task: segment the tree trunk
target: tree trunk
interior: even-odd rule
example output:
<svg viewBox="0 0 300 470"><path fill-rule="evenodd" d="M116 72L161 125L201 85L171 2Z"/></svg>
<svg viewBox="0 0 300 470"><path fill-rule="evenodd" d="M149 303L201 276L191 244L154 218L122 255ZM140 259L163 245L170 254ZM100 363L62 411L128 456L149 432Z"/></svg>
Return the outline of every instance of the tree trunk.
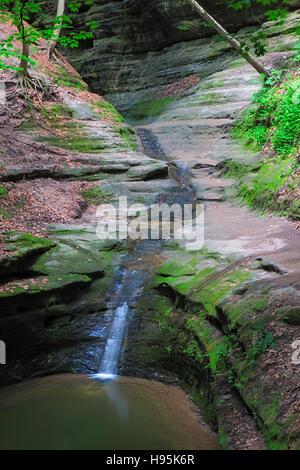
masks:
<svg viewBox="0 0 300 470"><path fill-rule="evenodd" d="M19 71L17 75L21 85L23 85L26 80L28 77L28 61L30 53L30 46L26 39L24 27L23 16L23 7L22 7L19 15L20 17L20 21L17 25L17 28L20 35L20 39L22 42L22 55L19 66L22 70Z"/></svg>
<svg viewBox="0 0 300 470"><path fill-rule="evenodd" d="M22 57L20 63L20 68L22 68L23 69L18 72L18 77L21 84L22 86L28 76L28 61L25 60L25 58L29 58L29 54L30 50L29 45L27 42L23 42Z"/></svg>
<svg viewBox="0 0 300 470"><path fill-rule="evenodd" d="M64 15L65 7L65 0L58 0L57 12L56 17L58 22L57 23L54 27L52 37L49 42L49 60L52 57L60 34L62 23L62 19L60 18Z"/></svg>
<svg viewBox="0 0 300 470"><path fill-rule="evenodd" d="M241 44L222 27L202 6L200 6L198 2L194 0L187 0L190 4L202 18L206 21L223 37L229 42L250 65L254 67L259 74L263 74L267 78L271 77L270 72L263 66L257 60L253 55L245 51Z"/></svg>

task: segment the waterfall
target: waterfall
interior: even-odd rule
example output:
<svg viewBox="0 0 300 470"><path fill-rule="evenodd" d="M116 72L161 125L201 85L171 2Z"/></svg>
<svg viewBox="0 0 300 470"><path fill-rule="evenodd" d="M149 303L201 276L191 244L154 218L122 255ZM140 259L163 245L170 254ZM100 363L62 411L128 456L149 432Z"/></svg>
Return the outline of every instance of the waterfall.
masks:
<svg viewBox="0 0 300 470"><path fill-rule="evenodd" d="M100 366L98 373L98 377L103 378L113 378L116 374L118 365L118 361L123 341L126 331L127 318L128 310L128 305L126 301L122 305L117 308L109 336L107 340L103 357Z"/></svg>

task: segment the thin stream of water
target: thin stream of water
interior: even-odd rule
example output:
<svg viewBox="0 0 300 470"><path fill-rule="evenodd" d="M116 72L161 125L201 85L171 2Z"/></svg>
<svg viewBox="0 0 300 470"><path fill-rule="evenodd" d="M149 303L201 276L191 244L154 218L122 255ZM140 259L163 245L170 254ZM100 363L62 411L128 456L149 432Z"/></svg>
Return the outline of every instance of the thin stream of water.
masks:
<svg viewBox="0 0 300 470"><path fill-rule="evenodd" d="M126 330L126 323L128 311L128 305L126 301L122 305L117 308L111 329L110 334L107 340L103 357L100 366L98 373L99 378L112 378L116 376L118 365L118 361L122 345Z"/></svg>

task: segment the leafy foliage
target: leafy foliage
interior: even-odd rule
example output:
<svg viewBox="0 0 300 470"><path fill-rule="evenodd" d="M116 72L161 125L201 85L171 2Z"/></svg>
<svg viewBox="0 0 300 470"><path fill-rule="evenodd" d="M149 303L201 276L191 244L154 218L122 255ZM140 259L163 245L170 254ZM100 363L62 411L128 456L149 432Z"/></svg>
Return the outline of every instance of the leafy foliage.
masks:
<svg viewBox="0 0 300 470"><path fill-rule="evenodd" d="M40 39L50 40L59 24L65 30L72 30L72 20L66 15L54 18L51 18L43 14L43 4L42 0L0 0L0 9L3 14L6 14L8 20L11 20L13 25L17 27L17 31L1 41L0 50L0 69L9 69L19 71L24 69L20 66L7 65L1 57L15 57L28 63L34 63L30 57L19 52L15 46L15 41L20 41L26 45L37 45ZM69 35L62 35L56 40L61 46L66 47L74 48L78 47L80 41L93 37L92 31L96 26L93 21L88 23L89 31L69 31ZM45 29L37 29L30 26L26 23L37 15L49 24ZM70 0L68 6L71 12L77 12L82 3ZM84 3L91 5L94 0L88 0Z"/></svg>
<svg viewBox="0 0 300 470"><path fill-rule="evenodd" d="M228 166L224 173L237 179L236 190L236 196L249 206L261 209L265 211L272 211L297 220L300 216L300 205L297 190L299 177L297 171L299 163L297 158L300 140L300 115L299 111L300 103L300 78L287 77L281 84L274 87L264 87L254 95L254 104L240 119L232 132L232 136L241 139L246 145L251 147L255 150L262 149L270 154L260 162L249 166L242 163L238 165L233 163Z"/></svg>
<svg viewBox="0 0 300 470"><path fill-rule="evenodd" d="M254 329L254 340L251 352L248 358L250 360L250 364L254 363L257 358L260 354L265 352L269 348L276 349L275 339L272 333L266 330L265 318L261 318L258 322Z"/></svg>
<svg viewBox="0 0 300 470"><path fill-rule="evenodd" d="M254 95L253 101L254 105L245 117L237 123L234 134L243 135L243 139L249 144L254 143L258 148L262 148L267 142L270 143L277 154L284 156L295 153L299 145L300 125L299 99L300 79L286 79L281 86L273 87L263 87L259 92Z"/></svg>
<svg viewBox="0 0 300 470"><path fill-rule="evenodd" d="M225 0L225 4L230 8L232 8L236 10L240 10L242 9L251 7L253 4L257 3L262 5L265 6L271 5L280 1L278 0ZM290 1L291 0L283 0L283 4L289 5ZM267 14L269 13L268 11Z"/></svg>

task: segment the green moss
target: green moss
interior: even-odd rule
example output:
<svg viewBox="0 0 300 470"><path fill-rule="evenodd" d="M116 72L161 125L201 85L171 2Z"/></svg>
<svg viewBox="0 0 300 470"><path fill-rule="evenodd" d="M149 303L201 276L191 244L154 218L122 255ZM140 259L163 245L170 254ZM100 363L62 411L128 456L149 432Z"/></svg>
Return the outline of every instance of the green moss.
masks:
<svg viewBox="0 0 300 470"><path fill-rule="evenodd" d="M28 233L22 233L11 231L12 232L7 232L4 239L5 243L10 243L17 247L19 248L17 249L25 248L48 247L49 247L53 246L53 242L42 238L31 235Z"/></svg>
<svg viewBox="0 0 300 470"><path fill-rule="evenodd" d="M283 160L275 158L265 161L248 165L230 160L227 161L223 169L222 173L225 177L237 179L238 183L233 185L234 191L234 196L242 203L252 208L275 213L296 219L300 217L300 202L288 196L288 187L292 191L297 188L297 177L296 170L298 165L295 156ZM285 186L287 196L279 200L277 196L279 192Z"/></svg>
<svg viewBox="0 0 300 470"><path fill-rule="evenodd" d="M6 197L8 194L8 190L6 188L2 188L0 185L0 199Z"/></svg>
<svg viewBox="0 0 300 470"><path fill-rule="evenodd" d="M282 203L278 203L276 196L279 191L294 174L295 173L296 161L295 157L291 157L282 161L277 161L275 160L263 163L259 171L251 174L251 178L242 178L237 186L237 196L250 207L259 208L267 211L271 211L281 213L284 215L288 215L287 206L283 210Z"/></svg>
<svg viewBox="0 0 300 470"><path fill-rule="evenodd" d="M32 236L26 233L9 232L4 235L4 248L8 254L0 260L0 273L1 277L6 277L22 271L26 272L30 261L34 259L37 255L42 253L50 249L56 244L48 240Z"/></svg>
<svg viewBox="0 0 300 470"><path fill-rule="evenodd" d="M58 105L53 105L49 110L51 114L56 116L68 118L69 117L73 117L73 110L69 107L65 105L61 104L56 104Z"/></svg>
<svg viewBox="0 0 300 470"><path fill-rule="evenodd" d="M228 447L228 437L226 432L220 425L218 431L219 444L222 449L227 449Z"/></svg>
<svg viewBox="0 0 300 470"><path fill-rule="evenodd" d="M177 293L184 296L191 302L201 304L206 313L213 316L215 315L215 307L221 299L227 295L232 289L238 286L246 280L251 278L249 271L242 266L229 272L218 272L216 268L220 269L220 263L222 262L224 267L229 266L230 260L221 260L219 256L214 253L203 252L183 256L180 251L174 259L163 264L157 271L157 276L153 284L154 289L164 285L168 285Z"/></svg>
<svg viewBox="0 0 300 470"><path fill-rule="evenodd" d="M207 312L211 315L215 316L215 307L219 302L223 298L228 295L230 291L237 287L247 280L251 279L251 274L246 269L244 272L243 268L239 268L232 271L232 272L222 275L218 278L209 283L197 293L193 294L193 300L201 302L204 306Z"/></svg>
<svg viewBox="0 0 300 470"><path fill-rule="evenodd" d="M168 97L164 98L159 98L155 100L151 100L147 101L146 100L142 100L135 104L135 105L131 110L129 116L130 120L140 122L145 121L149 119L153 119L163 113L167 106L174 101L175 97Z"/></svg>
<svg viewBox="0 0 300 470"><path fill-rule="evenodd" d="M116 182L120 182L122 180L121 176L105 173L103 173L99 172L101 173L96 173L92 175L85 175L85 180L89 181L93 181L108 180L113 179L115 183Z"/></svg>
<svg viewBox="0 0 300 470"><path fill-rule="evenodd" d="M100 187L94 187L87 190L83 190L78 193L90 204L97 205L98 205L109 200L110 196L108 194L104 194Z"/></svg>
<svg viewBox="0 0 300 470"><path fill-rule="evenodd" d="M202 254L197 253L189 255L189 259L180 255L176 258L159 267L153 287L160 289L170 286L174 293L174 297L184 298L185 308L188 319L181 334L176 340L176 347L183 355L199 364L204 368L209 368L212 374L222 374L226 368L225 364L227 355L233 346L235 340L227 336L220 340L215 328L206 318L216 317L216 307L233 289L245 281L251 278L251 274L245 267L241 266L230 271L217 271L217 266L220 266L220 258L213 253L206 252ZM170 327L172 323L168 316L164 316L165 325ZM256 308L262 308L262 304L257 304ZM227 260L227 266L231 263Z"/></svg>
<svg viewBox="0 0 300 470"><path fill-rule="evenodd" d="M191 384L191 389L190 394L193 401L196 404L205 420L212 425L216 424L215 423L215 411L214 404L209 401L209 394L205 390L201 389L196 380L196 384Z"/></svg>
<svg viewBox="0 0 300 470"><path fill-rule="evenodd" d="M111 103L104 101L100 101L98 102L94 102L93 105L98 107L102 109L102 111L98 113L100 117L108 118L119 123L124 123L125 121L123 117Z"/></svg>
<svg viewBox="0 0 300 470"><path fill-rule="evenodd" d="M212 79L205 81L206 82L200 84L198 89L201 90L210 89L208 90L220 88L226 85L226 80L211 80Z"/></svg>
<svg viewBox="0 0 300 470"><path fill-rule="evenodd" d="M38 137L37 140L45 143L49 145L54 146L73 151L76 151L84 153L100 153L105 149L105 145L102 139L94 137L90 137L83 135L82 136L78 135L73 137L71 135L65 136L67 135L59 137L55 136L46 136Z"/></svg>
<svg viewBox="0 0 300 470"><path fill-rule="evenodd" d="M229 178L235 178L237 179L242 177L248 173L251 172L252 168L248 166L243 163L235 161L231 159L228 159L224 164L224 166L222 170L221 175Z"/></svg>
<svg viewBox="0 0 300 470"><path fill-rule="evenodd" d="M292 307L285 307L281 308L276 312L280 314L280 315L285 323L293 325L299 325L300 327L300 307L294 306L290 306Z"/></svg>
<svg viewBox="0 0 300 470"><path fill-rule="evenodd" d="M17 285L11 285L8 291L0 292L0 299L1 303L9 298L17 297L24 294L28 296L49 292L54 290L61 289L65 288L71 285L75 285L84 284L92 282L92 281L88 276L80 274L61 274L58 278L58 276L49 277L45 283L45 278L35 278L33 283L28 282L24 281L24 287Z"/></svg>
<svg viewBox="0 0 300 470"><path fill-rule="evenodd" d="M171 250L178 251L180 250L180 246L178 242L174 240L168 240L170 241L166 241L166 243L167 249Z"/></svg>
<svg viewBox="0 0 300 470"><path fill-rule="evenodd" d="M220 98L220 94L211 92L209 93L204 94L195 102L191 103L191 106L198 106L206 104L210 105L211 104L217 103Z"/></svg>
<svg viewBox="0 0 300 470"><path fill-rule="evenodd" d="M274 393L273 397L267 405L261 407L260 413L260 417L263 423L263 434L267 444L268 450L280 450L287 449L288 444L288 440L286 439L284 431L285 425L277 419L279 409L281 401L281 395L277 393Z"/></svg>
<svg viewBox="0 0 300 470"><path fill-rule="evenodd" d="M205 368L209 368L213 375L223 374L227 370L226 358L229 352L232 348L232 344L230 338L226 336L220 338L215 329L205 318L197 317L199 318L193 318L188 322L187 327L197 338L197 342L198 352L196 358L197 360L202 362ZM202 345L204 352L200 350L199 345L200 344Z"/></svg>
<svg viewBox="0 0 300 470"><path fill-rule="evenodd" d="M0 208L0 215L4 216L5 218L9 219L13 218L13 216L10 212Z"/></svg>
<svg viewBox="0 0 300 470"><path fill-rule="evenodd" d="M82 79L76 75L71 73L67 71L62 67L58 65L57 66L57 71L58 72L53 75L53 82L60 86L65 86L73 88L76 88L80 90L87 90L88 88L84 83Z"/></svg>
<svg viewBox="0 0 300 470"><path fill-rule="evenodd" d="M185 255L180 250L169 254L171 259L158 268L156 280L153 285L162 292L164 288L168 298L155 303L154 309L157 313L157 320L162 332L168 338L165 349L170 362L174 361L176 367L182 368L182 375L193 391L193 398L200 408L204 416L208 413L208 418L212 423L217 417L219 438L223 448L227 447L226 421L222 414L222 403L217 411L219 397L217 387L218 381L228 380L253 412L253 416L262 431L269 449L288 449L296 436L287 428L293 420L281 421L278 417L281 398L280 392L274 391L273 396L267 393L265 384L261 385L257 373L260 363L258 359L270 348L275 350L277 339L273 336L270 324L274 321L274 309L271 309L272 296L269 284L260 290L250 290L244 295L235 295L234 300L227 297L231 292L253 276L246 265L234 266L230 272L230 260L223 260L215 254L206 252ZM299 316L298 308L294 307L289 310L275 312L282 320L290 314L292 321ZM212 407L208 396L201 392L201 385L204 380L215 402ZM216 326L223 318L226 325L222 332ZM217 266L204 266L209 259L217 261ZM180 295L181 303L176 306L176 299ZM197 385L193 386L194 377Z"/></svg>
<svg viewBox="0 0 300 470"><path fill-rule="evenodd" d="M38 127L37 123L35 121L31 120L30 120L22 123L18 128L18 130L25 131L33 131L37 129Z"/></svg>
<svg viewBox="0 0 300 470"><path fill-rule="evenodd" d="M124 141L126 145L126 147L132 150L136 151L137 149L137 145L134 132L132 128L115 126L117 127L115 128L119 135Z"/></svg>
<svg viewBox="0 0 300 470"><path fill-rule="evenodd" d="M229 69L231 69L238 68L245 65L245 60L241 59L237 59L239 60L236 60L230 63L231 64L226 67Z"/></svg>

